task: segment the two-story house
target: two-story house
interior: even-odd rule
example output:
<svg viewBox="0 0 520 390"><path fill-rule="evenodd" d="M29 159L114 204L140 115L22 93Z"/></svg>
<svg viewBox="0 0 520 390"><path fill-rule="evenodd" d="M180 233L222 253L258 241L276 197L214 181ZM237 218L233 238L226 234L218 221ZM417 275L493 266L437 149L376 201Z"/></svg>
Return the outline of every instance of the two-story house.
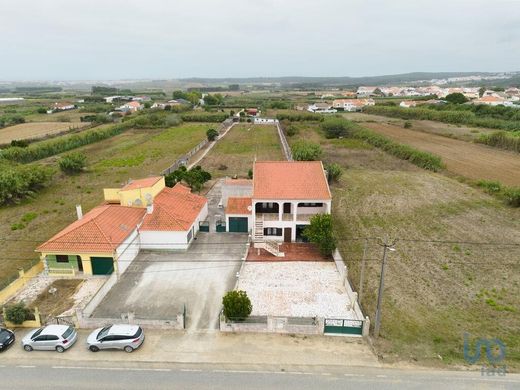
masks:
<svg viewBox="0 0 520 390"><path fill-rule="evenodd" d="M236 226L240 226L241 231L250 231L255 248L263 248L276 255L284 255L277 252L277 243L306 241L302 234L305 227L310 224L310 220L313 215L331 212L331 195L322 161L258 161L254 163L252 197L230 197L227 201L226 214L228 226L232 232Z"/></svg>

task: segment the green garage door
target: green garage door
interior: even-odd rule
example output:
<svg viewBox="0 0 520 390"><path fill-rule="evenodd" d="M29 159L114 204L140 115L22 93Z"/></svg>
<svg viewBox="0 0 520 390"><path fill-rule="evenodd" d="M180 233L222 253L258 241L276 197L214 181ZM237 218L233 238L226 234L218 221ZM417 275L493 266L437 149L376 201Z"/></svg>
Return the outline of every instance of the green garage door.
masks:
<svg viewBox="0 0 520 390"><path fill-rule="evenodd" d="M108 275L113 273L114 269L114 265L113 258L109 257L92 257L91 259L92 271L93 275Z"/></svg>
<svg viewBox="0 0 520 390"><path fill-rule="evenodd" d="M246 217L230 217L229 220L229 232L240 232L247 233L249 229L248 228L248 218Z"/></svg>

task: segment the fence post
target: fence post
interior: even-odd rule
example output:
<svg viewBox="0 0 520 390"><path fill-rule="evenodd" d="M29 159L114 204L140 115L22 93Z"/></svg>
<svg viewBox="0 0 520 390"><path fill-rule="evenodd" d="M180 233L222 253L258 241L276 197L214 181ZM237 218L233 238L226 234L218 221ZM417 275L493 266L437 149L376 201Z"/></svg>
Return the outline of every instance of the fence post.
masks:
<svg viewBox="0 0 520 390"><path fill-rule="evenodd" d="M364 321L363 320L362 331L362 336L364 337L368 337L369 333L370 325L370 320L368 316L367 315Z"/></svg>

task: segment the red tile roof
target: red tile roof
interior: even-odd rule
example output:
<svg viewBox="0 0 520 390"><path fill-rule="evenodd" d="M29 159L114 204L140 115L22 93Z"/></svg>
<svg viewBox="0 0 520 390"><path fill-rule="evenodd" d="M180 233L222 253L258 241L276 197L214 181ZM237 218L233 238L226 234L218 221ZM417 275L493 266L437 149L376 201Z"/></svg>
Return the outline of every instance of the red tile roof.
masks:
<svg viewBox="0 0 520 390"><path fill-rule="evenodd" d="M254 168L253 183L253 199L290 199L313 200L331 199L331 195L323 167L321 161L263 161L255 163Z"/></svg>
<svg viewBox="0 0 520 390"><path fill-rule="evenodd" d="M153 212L150 214L146 214L145 218L140 230L145 231L186 231L190 229L202 209L207 202L207 198L191 193L189 188L177 183L173 188L165 187L155 198L153 204Z"/></svg>
<svg viewBox="0 0 520 390"><path fill-rule="evenodd" d="M36 250L40 252L69 252L78 253L87 252L104 253L113 251L128 237L141 221L146 212L145 208L139 208L116 205L102 205L93 209L84 215L83 218L74 222L43 244L39 246Z"/></svg>
<svg viewBox="0 0 520 390"><path fill-rule="evenodd" d="M251 214L252 206L252 197L229 197L228 200L226 210L226 214Z"/></svg>
<svg viewBox="0 0 520 390"><path fill-rule="evenodd" d="M121 190L123 191L136 189L150 187L157 183L158 181L162 179L162 176L158 176L154 177L151 177L142 179L134 180L129 183L122 188Z"/></svg>

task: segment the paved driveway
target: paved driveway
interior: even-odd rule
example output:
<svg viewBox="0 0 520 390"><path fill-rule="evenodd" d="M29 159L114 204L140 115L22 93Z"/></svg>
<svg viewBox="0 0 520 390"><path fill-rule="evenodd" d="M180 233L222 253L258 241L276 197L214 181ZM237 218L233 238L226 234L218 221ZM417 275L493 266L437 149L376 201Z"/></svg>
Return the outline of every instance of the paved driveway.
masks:
<svg viewBox="0 0 520 390"><path fill-rule="evenodd" d="M247 234L214 233L199 233L197 238L186 252L174 252L142 251L92 314L96 317L119 317L123 313L133 312L137 318L164 319L171 319L181 312L185 303L187 308L187 329L216 329L222 298L225 292L234 288L237 273L240 267L240 262L246 251Z"/></svg>

